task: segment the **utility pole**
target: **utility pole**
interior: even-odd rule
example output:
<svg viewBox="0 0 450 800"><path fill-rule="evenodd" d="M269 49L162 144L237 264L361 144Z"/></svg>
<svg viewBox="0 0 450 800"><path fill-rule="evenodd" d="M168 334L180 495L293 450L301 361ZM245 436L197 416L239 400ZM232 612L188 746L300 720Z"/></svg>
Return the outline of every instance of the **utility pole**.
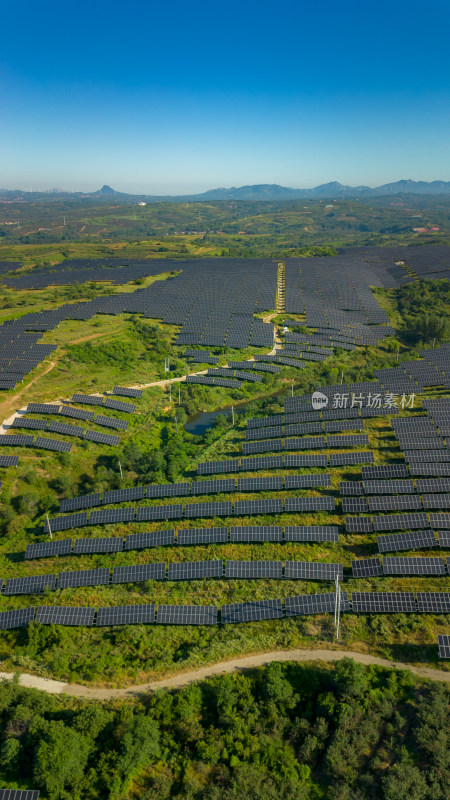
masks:
<svg viewBox="0 0 450 800"><path fill-rule="evenodd" d="M233 405L231 409L232 413L232 426L234 426L235 422L234 411L234 407Z"/></svg>
<svg viewBox="0 0 450 800"><path fill-rule="evenodd" d="M432 347L434 350L435 344L436 339L434 337L433 340Z"/></svg>
<svg viewBox="0 0 450 800"><path fill-rule="evenodd" d="M169 393L170 403L172 400L172 395L171 388L171 384L169 384Z"/></svg>
<svg viewBox="0 0 450 800"><path fill-rule="evenodd" d="M343 377L344 373L342 369L341 374L340 384L342 385L343 383Z"/></svg>
<svg viewBox="0 0 450 800"><path fill-rule="evenodd" d="M339 637L340 613L340 600L341 602L339 579L338 575L336 575L335 586L336 586L335 593L335 603L334 618L334 622L336 630L336 641Z"/></svg>
<svg viewBox="0 0 450 800"><path fill-rule="evenodd" d="M46 516L46 520L48 528L49 534L50 539L52 539L52 532L49 517L47 513Z"/></svg>
<svg viewBox="0 0 450 800"><path fill-rule="evenodd" d="M121 479L123 479L123 475L122 468L120 460L118 461L120 473Z"/></svg>
<svg viewBox="0 0 450 800"><path fill-rule="evenodd" d="M294 397L294 382L292 382L291 389L291 397Z"/></svg>
<svg viewBox="0 0 450 800"><path fill-rule="evenodd" d="M397 353L397 357L396 359L398 364L399 358L399 347L398 345Z"/></svg>

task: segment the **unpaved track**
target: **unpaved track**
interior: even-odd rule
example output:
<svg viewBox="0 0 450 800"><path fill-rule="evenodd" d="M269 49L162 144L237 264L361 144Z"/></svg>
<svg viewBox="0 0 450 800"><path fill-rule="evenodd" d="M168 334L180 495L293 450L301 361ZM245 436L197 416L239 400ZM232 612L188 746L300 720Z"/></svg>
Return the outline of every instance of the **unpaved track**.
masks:
<svg viewBox="0 0 450 800"><path fill-rule="evenodd" d="M8 410L12 410L17 407L17 401L35 382L39 380L56 366L56 362L52 361L43 372L33 378L27 386L22 389L18 392L6 400L4 403L0 404L0 415L8 412Z"/></svg>
<svg viewBox="0 0 450 800"><path fill-rule="evenodd" d="M409 671L418 677L450 683L450 673L442 670L414 666L358 652L337 650L295 650L275 651L240 658L207 666L151 682L115 689L87 687L79 684L71 684L22 673L19 679L20 686L34 688L53 694L61 694L90 699L105 700L117 698L129 698L160 689L169 689L183 687L195 681L200 681L215 675L238 672L246 669L264 666L274 661L321 662L335 662L347 657L359 663ZM15 673L0 673L0 679L12 679Z"/></svg>

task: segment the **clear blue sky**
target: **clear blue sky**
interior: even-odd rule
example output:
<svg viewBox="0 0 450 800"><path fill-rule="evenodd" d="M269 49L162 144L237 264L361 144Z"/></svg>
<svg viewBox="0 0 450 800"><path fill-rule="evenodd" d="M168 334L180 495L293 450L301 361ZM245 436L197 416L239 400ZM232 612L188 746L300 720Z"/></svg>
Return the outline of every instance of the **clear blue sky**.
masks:
<svg viewBox="0 0 450 800"><path fill-rule="evenodd" d="M447 0L437 0L427 5L416 0L356 0L312 2L277 0L178 3L132 2L27 0L3 4L0 55L0 187L59 187L93 190L106 183L120 190L154 193L176 193L252 183L273 183L305 188L333 180L351 184L375 185L400 178L450 180L450 62L448 41L450 6Z"/></svg>

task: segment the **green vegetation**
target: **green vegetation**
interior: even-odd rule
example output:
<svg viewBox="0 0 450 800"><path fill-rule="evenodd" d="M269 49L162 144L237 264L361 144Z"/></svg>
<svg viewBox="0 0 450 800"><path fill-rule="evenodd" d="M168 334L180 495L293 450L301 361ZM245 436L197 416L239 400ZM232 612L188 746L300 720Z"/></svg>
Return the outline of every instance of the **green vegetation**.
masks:
<svg viewBox="0 0 450 800"><path fill-rule="evenodd" d="M0 684L0 780L3 786L41 788L41 800L133 800L243 800L372 800L447 800L449 795L450 737L447 712L450 695L444 684L425 685L414 681L410 673L359 665L347 658L331 668L320 665L277 664L242 675L226 675L173 692L159 692L133 702L103 704L45 695L10 684Z"/></svg>

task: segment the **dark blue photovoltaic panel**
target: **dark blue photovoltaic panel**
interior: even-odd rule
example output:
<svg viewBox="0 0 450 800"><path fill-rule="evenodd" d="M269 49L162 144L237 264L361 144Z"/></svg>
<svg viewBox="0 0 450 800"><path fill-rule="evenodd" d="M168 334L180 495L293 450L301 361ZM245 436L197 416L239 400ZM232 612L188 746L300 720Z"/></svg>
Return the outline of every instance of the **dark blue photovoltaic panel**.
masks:
<svg viewBox="0 0 450 800"><path fill-rule="evenodd" d="M154 604L140 605L116 606L99 608L97 611L96 625L101 626L133 624L153 624L155 621L155 608Z"/></svg>
<svg viewBox="0 0 450 800"><path fill-rule="evenodd" d="M197 528L178 530L177 539L177 544L182 545L190 545L220 543L228 542L228 528L224 527L214 527L212 528Z"/></svg>
<svg viewBox="0 0 450 800"><path fill-rule="evenodd" d="M35 619L35 607L29 607L28 608L18 609L0 612L0 630L5 630L25 626Z"/></svg>
<svg viewBox="0 0 450 800"><path fill-rule="evenodd" d="M314 593L285 598L285 611L287 617L316 614L321 613L334 613L337 604L335 591L332 593ZM340 602L340 611L343 612L349 609L348 597L346 592L341 591Z"/></svg>
<svg viewBox="0 0 450 800"><path fill-rule="evenodd" d="M273 599L223 605L221 609L221 620L222 624L229 624L241 622L247 622L268 619L281 619L283 614L281 600Z"/></svg>
<svg viewBox="0 0 450 800"><path fill-rule="evenodd" d="M128 550L143 549L158 546L169 546L175 544L175 530L164 530L162 531L156 531L134 534L127 536L125 542L124 550Z"/></svg>
<svg viewBox="0 0 450 800"><path fill-rule="evenodd" d="M215 625L218 621L218 610L216 606L160 605L157 611L157 624L198 625Z"/></svg>

